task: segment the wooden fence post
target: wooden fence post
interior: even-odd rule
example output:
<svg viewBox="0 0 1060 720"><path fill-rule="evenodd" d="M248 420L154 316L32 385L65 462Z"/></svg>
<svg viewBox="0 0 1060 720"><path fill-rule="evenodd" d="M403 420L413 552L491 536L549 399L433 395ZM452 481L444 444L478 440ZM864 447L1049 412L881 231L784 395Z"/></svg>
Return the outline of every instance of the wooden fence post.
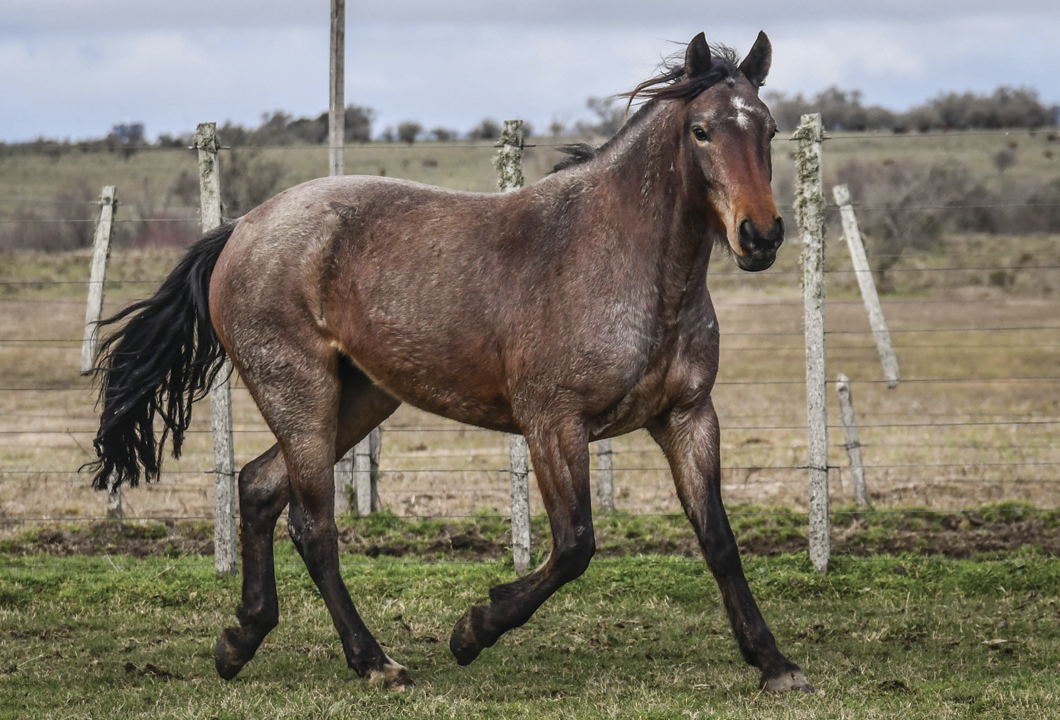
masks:
<svg viewBox="0 0 1060 720"><path fill-rule="evenodd" d="M797 172L795 195L795 210L803 250L802 254L804 294L808 436L809 511L809 551L811 560L817 572L826 573L830 556L830 520L829 513L825 324L824 245L824 199L821 163L823 132L820 114L802 115L800 124L793 137L797 142L796 158Z"/></svg>
<svg viewBox="0 0 1060 720"><path fill-rule="evenodd" d="M378 489L378 481L380 477L380 460L382 433L382 426L378 426L373 429L369 435L370 484L370 512L378 512L380 509L380 501Z"/></svg>
<svg viewBox="0 0 1060 720"><path fill-rule="evenodd" d="M123 500L121 488L111 485L108 490L106 516L108 520L116 520L120 521L124 519Z"/></svg>
<svg viewBox="0 0 1060 720"><path fill-rule="evenodd" d="M615 509L614 498L613 471L613 459L612 442L610 438L597 442L597 452L598 498L601 512L606 514L613 513Z"/></svg>
<svg viewBox="0 0 1060 720"><path fill-rule="evenodd" d="M329 138L329 175L334 176L344 175L345 112L344 95L345 27L345 0L331 0L330 68Z"/></svg>
<svg viewBox="0 0 1060 720"><path fill-rule="evenodd" d="M849 378L841 373L837 379L836 387L839 403L841 420L843 425L845 445L848 455L855 493L855 497L858 508L863 510L871 509L871 505L866 484L860 447L861 448L852 397L851 387Z"/></svg>
<svg viewBox="0 0 1060 720"><path fill-rule="evenodd" d="M371 473L370 434L353 447L353 498L354 508L358 516L367 517L372 512L371 499Z"/></svg>
<svg viewBox="0 0 1060 720"><path fill-rule="evenodd" d="M353 484L354 472L354 457L355 449L351 448L334 466L334 479L335 493L334 510L336 518L350 513L352 509L351 505L350 490Z"/></svg>
<svg viewBox="0 0 1060 720"><path fill-rule="evenodd" d="M98 343L98 324L101 318L104 299L105 282L112 235L112 226L116 203L116 186L108 185L102 188L100 203L101 209L95 232L83 338L80 368L81 375L92 373L94 367Z"/></svg>
<svg viewBox="0 0 1060 720"><path fill-rule="evenodd" d="M95 231L86 309L85 324L80 365L80 374L85 375L93 371L97 352L99 331L98 324L101 318L103 305L107 265L109 259L114 215L117 203L115 186L103 186L100 198L100 215ZM111 484L108 491L106 518L120 521L124 516L121 488Z"/></svg>
<svg viewBox="0 0 1060 720"><path fill-rule="evenodd" d="M234 448L232 432L231 378L232 366L227 357L210 390L211 424L214 450L215 540L215 570L220 574L235 574L237 567L236 494L234 476ZM218 157L219 145L216 133L216 122L198 124L195 140L199 162L201 226L204 234L222 224L222 216Z"/></svg>
<svg viewBox="0 0 1060 720"><path fill-rule="evenodd" d="M859 286L870 322L884 374L889 388L896 388L900 381L900 375L898 365L869 264L848 187L844 185L838 185L833 188L834 197L840 210L844 232Z"/></svg>
<svg viewBox="0 0 1060 720"><path fill-rule="evenodd" d="M529 474L528 451L525 439L522 435L509 435L509 472L512 516L511 525L514 568L518 574L525 574L529 569L531 540L529 501ZM522 164L523 134L521 120L505 120L494 163L499 174L498 185L501 192L509 192L521 188L524 183Z"/></svg>

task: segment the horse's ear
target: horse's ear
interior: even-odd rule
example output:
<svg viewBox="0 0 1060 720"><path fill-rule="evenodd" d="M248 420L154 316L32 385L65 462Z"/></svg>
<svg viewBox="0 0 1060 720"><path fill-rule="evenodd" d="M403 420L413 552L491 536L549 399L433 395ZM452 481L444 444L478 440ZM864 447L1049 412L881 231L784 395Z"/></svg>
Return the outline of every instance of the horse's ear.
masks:
<svg viewBox="0 0 1060 720"><path fill-rule="evenodd" d="M712 61L710 49L705 38L704 33L700 32L692 40L687 46L684 67L684 73L686 77L690 77L702 74L710 70Z"/></svg>
<svg viewBox="0 0 1060 720"><path fill-rule="evenodd" d="M765 33L760 31L756 40L750 51L740 64L739 69L744 76L757 88L763 85L770 69L772 52L771 44Z"/></svg>

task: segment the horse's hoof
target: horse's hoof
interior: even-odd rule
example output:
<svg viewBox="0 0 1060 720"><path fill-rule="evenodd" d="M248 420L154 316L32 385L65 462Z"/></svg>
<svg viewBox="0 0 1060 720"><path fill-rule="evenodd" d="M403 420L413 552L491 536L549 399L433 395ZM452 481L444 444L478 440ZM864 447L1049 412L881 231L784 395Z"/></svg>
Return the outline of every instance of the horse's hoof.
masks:
<svg viewBox="0 0 1060 720"><path fill-rule="evenodd" d="M382 684L385 689L397 692L412 691L415 687L407 668L391 661L380 670L371 671L368 676L369 684L373 686Z"/></svg>
<svg viewBox="0 0 1060 720"><path fill-rule="evenodd" d="M475 629L476 624L480 624L484 610L484 606L472 606L460 619L454 626L449 645L451 651L460 666L467 666L476 659L483 648L476 636Z"/></svg>
<svg viewBox="0 0 1060 720"><path fill-rule="evenodd" d="M239 659L238 652L229 639L229 635L233 628L224 630L214 649L215 666L219 676L226 681L235 678L246 663L246 659Z"/></svg>
<svg viewBox="0 0 1060 720"><path fill-rule="evenodd" d="M763 677L760 683L760 688L768 691L775 692L798 691L811 694L817 694L816 689L808 682L803 674L799 669L789 670L770 678Z"/></svg>

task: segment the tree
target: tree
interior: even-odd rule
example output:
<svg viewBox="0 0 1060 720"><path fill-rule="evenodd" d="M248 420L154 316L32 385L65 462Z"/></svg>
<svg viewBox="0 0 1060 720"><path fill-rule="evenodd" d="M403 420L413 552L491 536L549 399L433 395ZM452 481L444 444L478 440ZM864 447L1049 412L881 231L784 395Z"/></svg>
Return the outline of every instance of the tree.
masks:
<svg viewBox="0 0 1060 720"><path fill-rule="evenodd" d="M501 129L500 125L493 119L485 118L479 124L468 133L469 138L475 140L495 140L500 137Z"/></svg>
<svg viewBox="0 0 1060 720"><path fill-rule="evenodd" d="M397 128L397 135L398 139L410 145L414 143L418 136L423 132L423 128L421 124L414 121L406 121L399 124Z"/></svg>
<svg viewBox="0 0 1060 720"><path fill-rule="evenodd" d="M221 157L222 201L225 215L236 216L244 214L274 195L282 188L287 170L282 162L262 156L260 150L253 148L233 149Z"/></svg>
<svg viewBox="0 0 1060 720"><path fill-rule="evenodd" d="M345 136L347 141L366 142L371 141L371 128L376 114L371 108L354 105L348 105L345 110Z"/></svg>
<svg viewBox="0 0 1060 720"><path fill-rule="evenodd" d="M454 139L458 133L454 130L442 127L437 127L430 130L430 135L439 141L445 142Z"/></svg>
<svg viewBox="0 0 1060 720"><path fill-rule="evenodd" d="M589 97L586 102L586 107L597 116L598 123L591 123L579 122L577 126L580 133L611 137L625 124L626 106L621 103L616 104L615 98L605 98Z"/></svg>
<svg viewBox="0 0 1060 720"><path fill-rule="evenodd" d="M849 186L852 196L866 207L859 214L858 221L861 226L880 292L892 292L894 287L888 272L898 261L903 253L910 250L928 250L936 247L946 229L961 222L971 223L981 231L990 229L991 216L977 214L967 206L987 204L991 197L988 190L975 180L974 174L962 163L951 160L929 164L910 161L890 161L880 165L854 161L840 167L837 174L840 182Z"/></svg>

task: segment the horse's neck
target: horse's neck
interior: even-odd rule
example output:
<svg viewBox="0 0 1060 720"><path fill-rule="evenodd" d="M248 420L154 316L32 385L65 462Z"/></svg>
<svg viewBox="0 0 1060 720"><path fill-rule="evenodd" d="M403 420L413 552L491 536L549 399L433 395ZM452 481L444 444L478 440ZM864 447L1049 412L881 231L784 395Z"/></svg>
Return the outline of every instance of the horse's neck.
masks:
<svg viewBox="0 0 1060 720"><path fill-rule="evenodd" d="M658 268L667 270L661 275L670 282L669 292L681 294L692 277L704 278L714 238L711 219L690 197L689 187L697 184L689 175L697 170L686 165L681 155L681 144L665 107L659 107L633 127L598 159L601 179L596 191L615 194L616 207L624 208L623 229L628 238L655 253Z"/></svg>

